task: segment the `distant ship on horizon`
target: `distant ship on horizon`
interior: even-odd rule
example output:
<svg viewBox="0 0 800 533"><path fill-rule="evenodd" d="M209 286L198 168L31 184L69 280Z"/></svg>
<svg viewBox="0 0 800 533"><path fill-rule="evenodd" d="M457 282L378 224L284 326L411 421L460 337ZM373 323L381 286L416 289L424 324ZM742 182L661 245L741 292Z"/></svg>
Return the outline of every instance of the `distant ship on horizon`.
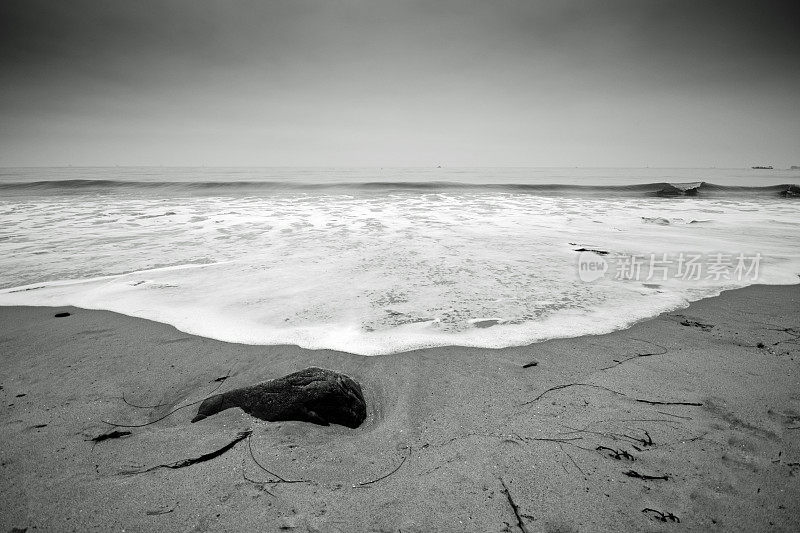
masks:
<svg viewBox="0 0 800 533"><path fill-rule="evenodd" d="M769 170L773 170L773 166L752 166L751 169L760 169Z"/></svg>

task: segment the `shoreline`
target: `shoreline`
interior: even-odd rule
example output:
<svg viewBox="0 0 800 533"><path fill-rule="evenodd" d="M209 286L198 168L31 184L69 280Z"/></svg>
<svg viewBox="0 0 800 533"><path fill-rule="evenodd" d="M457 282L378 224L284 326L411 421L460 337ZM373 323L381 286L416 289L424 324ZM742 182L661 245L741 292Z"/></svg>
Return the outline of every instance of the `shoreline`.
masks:
<svg viewBox="0 0 800 533"><path fill-rule="evenodd" d="M639 323L657 318L662 315L685 309L696 302L716 298L729 291L736 291L752 286L785 286L800 285L800 284L755 284L732 288L714 289L702 296L692 295L697 299L687 299L664 306L653 314L637 317L628 317L626 321L614 326L606 325L592 331L585 331L572 335L556 334L512 344L507 346L490 346L473 343L456 343L472 334L492 328L501 329L509 327L518 328L520 324L508 324L497 318L472 319L474 330L451 333L448 342L433 342L426 346L408 347L395 351L388 352L381 350L374 353L363 353L330 347L311 347L291 342L265 343L242 340L232 340L223 335L212 336L191 331L183 325L177 325L169 321L155 319L99 307L82 307L78 305L12 304L0 304L0 308L31 308L46 307L56 309L99 312L106 312L138 320L142 320L170 327L185 335L222 343L277 348L290 348L311 351L327 351L359 357L388 357L422 351L455 348L486 350L503 350L536 345L557 340L606 335L629 329ZM197 264L170 266L141 271L136 271L84 279L69 279L24 285L0 289L0 296L4 293L8 294L51 287L88 284L100 281L119 279L138 274L169 270L177 270L207 266L204 262ZM557 318L568 320L568 317L548 317L548 320L555 322ZM505 332L518 339L519 333L511 333L506 328ZM488 326L478 325L483 322L497 322ZM429 337L437 340L441 338L434 333ZM413 325L414 321L398 327ZM614 312L609 309L602 312Z"/></svg>
<svg viewBox="0 0 800 533"><path fill-rule="evenodd" d="M607 334L554 339L530 345L498 349L445 347L373 356L286 346L232 344L182 333L171 326L105 311L39 307L0 307L2 473L0 527L57 530L124 529L358 531L544 531L708 529L712 530L800 529L800 410L798 350L800 285L774 286L755 285L725 292ZM86 441L112 428L101 420L142 425L209 393L225 375L220 392L287 374L311 365L346 373L361 383L368 408L368 420L356 430L294 422L266 423L232 409L191 425L194 409L186 408L152 425L128 429L132 435L96 443ZM223 446L245 427L253 430L252 438L214 460L178 470L162 469L130 477L118 473L134 465L147 467L197 456ZM287 479L310 480L305 483L253 483L269 477L253 462L248 443L261 464ZM363 486L358 484L379 477L401 465L385 479ZM624 474L629 471L665 479L642 479ZM636 459L615 458L611 450L627 452ZM67 310L72 316L54 319L55 312ZM661 521L670 512L682 522Z"/></svg>

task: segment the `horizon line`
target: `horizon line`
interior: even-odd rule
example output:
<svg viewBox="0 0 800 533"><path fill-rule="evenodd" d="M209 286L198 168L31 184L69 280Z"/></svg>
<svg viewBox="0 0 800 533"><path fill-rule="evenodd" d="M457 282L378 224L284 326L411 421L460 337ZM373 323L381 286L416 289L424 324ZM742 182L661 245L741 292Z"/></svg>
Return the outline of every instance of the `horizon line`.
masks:
<svg viewBox="0 0 800 533"><path fill-rule="evenodd" d="M572 165L568 166L558 165L498 165L452 166L438 165L434 166L412 165L310 165L306 166L296 165L157 165L153 164L139 165L0 165L0 169L70 169L97 169L130 168L213 169L322 169L328 170L339 169L423 169L434 170L457 169L657 169L692 169L745 170L797 170L790 167L780 168L758 168L762 165L750 166L632 166L625 165L613 166Z"/></svg>

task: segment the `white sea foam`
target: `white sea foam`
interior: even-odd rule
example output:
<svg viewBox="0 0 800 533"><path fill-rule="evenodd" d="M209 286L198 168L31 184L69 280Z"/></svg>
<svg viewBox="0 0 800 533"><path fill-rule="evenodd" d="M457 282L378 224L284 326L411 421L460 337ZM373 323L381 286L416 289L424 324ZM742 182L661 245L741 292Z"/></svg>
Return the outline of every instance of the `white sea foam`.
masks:
<svg viewBox="0 0 800 533"><path fill-rule="evenodd" d="M758 283L797 283L800 270L800 209L797 202L769 199L637 198L546 196L498 191L445 190L426 192L273 191L269 194L189 197L125 194L35 195L0 200L0 305L67 305L112 311L172 324L183 331L227 341L257 344L293 344L373 355L441 345L500 347L559 337L606 332L754 280L616 280L611 273L591 283L580 282L576 265L579 247L609 251L608 260L634 254L726 253L761 256ZM645 223L658 217L664 224Z"/></svg>

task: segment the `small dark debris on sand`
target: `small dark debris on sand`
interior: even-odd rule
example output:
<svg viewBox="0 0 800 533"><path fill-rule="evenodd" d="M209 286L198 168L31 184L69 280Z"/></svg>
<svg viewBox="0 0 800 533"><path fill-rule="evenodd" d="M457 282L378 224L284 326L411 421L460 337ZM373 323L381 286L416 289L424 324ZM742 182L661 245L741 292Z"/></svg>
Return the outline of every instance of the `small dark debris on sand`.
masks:
<svg viewBox="0 0 800 533"><path fill-rule="evenodd" d="M25 292L39 289L47 287L45 285L41 285L41 286L30 287L7 291L10 293Z"/></svg>
<svg viewBox="0 0 800 533"><path fill-rule="evenodd" d="M681 325L689 327L700 327L704 332L715 327L709 324L699 323L701 322L686 320L681 321Z"/></svg>
<svg viewBox="0 0 800 533"><path fill-rule="evenodd" d="M67 317L71 316L71 313L67 312L59 312L54 315L54 317L58 318Z"/></svg>
<svg viewBox="0 0 800 533"><path fill-rule="evenodd" d="M653 440L649 433L645 429L644 433L646 438L636 437L625 435L630 439L635 442L639 443L643 446L653 446L654 444Z"/></svg>
<svg viewBox="0 0 800 533"><path fill-rule="evenodd" d="M301 371L273 380L211 396L202 402L192 422L197 422L227 409L238 407L254 417L268 421L303 421L322 425L337 424L352 428L358 427L366 418L366 406L360 385L348 376L328 370L315 367L310 367Z"/></svg>
<svg viewBox="0 0 800 533"><path fill-rule="evenodd" d="M155 516L167 514L172 512L175 510L175 506L170 508L163 508L154 510L150 510L146 511L146 515L151 516Z"/></svg>
<svg viewBox="0 0 800 533"><path fill-rule="evenodd" d="M670 512L665 513L651 508L646 508L641 511L646 514L651 518L664 522L670 521L680 523L680 519L672 513ZM647 514L651 512L653 514Z"/></svg>
<svg viewBox="0 0 800 533"><path fill-rule="evenodd" d="M574 250L574 251L579 252L591 252L602 256L607 255L610 253L608 251L596 249L579 248Z"/></svg>
<svg viewBox="0 0 800 533"><path fill-rule="evenodd" d="M690 319L683 315L678 314L673 316L676 318L681 319L679 323L683 326L688 327L697 327L704 331L707 331L714 328L714 325L700 322Z"/></svg>
<svg viewBox="0 0 800 533"><path fill-rule="evenodd" d="M667 480L670 478L666 474L659 476L654 476L640 473L634 470L629 470L622 473L629 477L636 478L644 480Z"/></svg>
<svg viewBox="0 0 800 533"><path fill-rule="evenodd" d="M612 448L604 446L599 446L595 449L601 452L606 451L608 456L616 460L621 460L623 459L631 461L635 461L635 457L625 450L619 450Z"/></svg>
<svg viewBox="0 0 800 533"><path fill-rule="evenodd" d="M113 431L99 435L91 439L87 439L87 442L92 441L90 442L98 443L107 440L111 439L115 439L131 435L131 431L123 431L113 430Z"/></svg>

